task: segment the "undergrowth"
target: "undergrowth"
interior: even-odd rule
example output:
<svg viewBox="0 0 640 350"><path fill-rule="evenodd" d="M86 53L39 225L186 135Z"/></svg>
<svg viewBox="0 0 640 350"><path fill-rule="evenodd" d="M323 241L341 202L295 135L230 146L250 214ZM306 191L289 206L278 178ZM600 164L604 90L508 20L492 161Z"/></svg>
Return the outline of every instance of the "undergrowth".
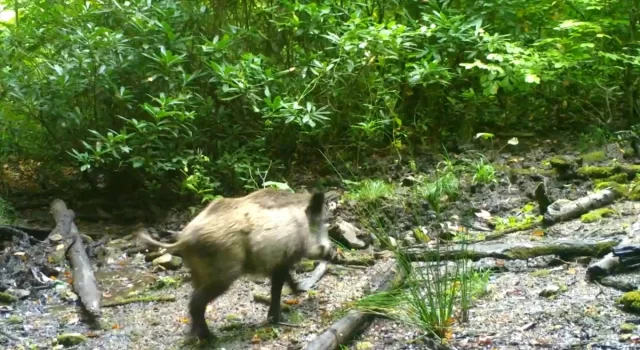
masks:
<svg viewBox="0 0 640 350"><path fill-rule="evenodd" d="M1 197L0 198L0 224L9 224L13 222L14 218L14 210L10 203Z"/></svg>

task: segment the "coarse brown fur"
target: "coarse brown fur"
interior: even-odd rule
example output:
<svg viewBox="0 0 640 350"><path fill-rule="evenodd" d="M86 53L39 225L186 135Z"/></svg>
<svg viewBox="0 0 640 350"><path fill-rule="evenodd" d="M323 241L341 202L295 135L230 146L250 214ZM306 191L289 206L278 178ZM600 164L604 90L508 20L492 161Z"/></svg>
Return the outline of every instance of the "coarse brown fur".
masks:
<svg viewBox="0 0 640 350"><path fill-rule="evenodd" d="M293 193L274 189L262 189L240 198L224 198L212 202L189 223L178 235L176 243L168 244L155 241L143 230L138 231L138 236L142 241L171 250L179 250L191 273L194 290L190 304L192 323L191 333L201 338L212 337L204 318L204 311L208 303L222 294L244 273L271 276L271 303L267 317L275 323L280 320L280 303L282 287L287 282L295 293L297 288L290 271L292 266L303 258L330 260L333 255L324 220L324 194Z"/></svg>

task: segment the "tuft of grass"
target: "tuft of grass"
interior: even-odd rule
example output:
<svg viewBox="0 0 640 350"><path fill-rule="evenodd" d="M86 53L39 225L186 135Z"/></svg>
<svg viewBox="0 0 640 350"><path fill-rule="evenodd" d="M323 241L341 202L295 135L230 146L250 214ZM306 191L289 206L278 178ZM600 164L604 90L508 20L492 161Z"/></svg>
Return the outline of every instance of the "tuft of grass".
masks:
<svg viewBox="0 0 640 350"><path fill-rule="evenodd" d="M472 179L472 184L488 184L496 181L496 172L493 166L489 163L485 163L484 159L481 158L478 162L473 165L475 173Z"/></svg>
<svg viewBox="0 0 640 350"><path fill-rule="evenodd" d="M466 247L462 245L462 254L455 260L448 263L437 260L418 266L414 266L401 249L396 249L396 257L405 277L405 283L403 287L387 292L383 292L370 295L355 303L354 307L364 311L388 317L418 328L428 334L433 335L441 339L450 337L452 324L456 321L463 322L468 321L468 312L474 299L484 294L491 274L490 270L482 271L471 271L468 265L470 260L466 259ZM438 245L438 249L449 249L450 245ZM443 251L439 256L445 255L447 251Z"/></svg>
<svg viewBox="0 0 640 350"><path fill-rule="evenodd" d="M439 213L442 208L441 204L447 200L455 200L460 195L460 181L454 172L445 172L442 176L435 179L435 181L422 183L415 187L414 194L428 202L435 212Z"/></svg>
<svg viewBox="0 0 640 350"><path fill-rule="evenodd" d="M368 179L360 182L345 181L350 188L348 192L345 194L345 198L364 203L370 203L375 202L380 199L392 197L395 189L393 185L378 179L370 180Z"/></svg>
<svg viewBox="0 0 640 350"><path fill-rule="evenodd" d="M578 148L584 150L591 148L595 146L601 146L606 144L614 139L614 135L609 131L603 128L598 127L594 127L585 133L581 133L578 142Z"/></svg>

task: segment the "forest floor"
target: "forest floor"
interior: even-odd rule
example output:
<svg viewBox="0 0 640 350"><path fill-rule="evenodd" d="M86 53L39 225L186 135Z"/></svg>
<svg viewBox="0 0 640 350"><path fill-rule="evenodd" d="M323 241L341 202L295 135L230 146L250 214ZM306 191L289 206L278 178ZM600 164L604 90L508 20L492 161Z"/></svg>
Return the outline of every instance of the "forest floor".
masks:
<svg viewBox="0 0 640 350"><path fill-rule="evenodd" d="M136 243L130 236L135 227L76 219L79 231L97 240L106 235L112 237L94 258L100 262L94 266L103 304L142 292L176 297L174 301L158 302L141 302L102 308L101 328L93 329L86 325L75 303L64 286L34 291L17 302L0 305L0 347L4 349L65 347L55 339L60 335L78 333L87 337L65 348L88 349L188 349L198 346L185 343L185 333L189 326L187 307L191 289L186 268L166 269L153 266L143 253L129 253ZM555 256L542 255L531 259L502 261L491 257L488 264L502 267L492 272L483 294L474 301L467 324L454 324L449 342L453 349L628 349L640 344L640 329L622 325L626 322L637 323L637 318L616 306L616 300L624 292L585 280L586 266L597 257L562 260ZM291 309L283 314L287 325L273 326L266 324L267 305L253 300L258 296L269 294L269 280L243 276L227 293L208 306L206 317L210 328L219 338L213 349L300 349L339 318L350 305L364 295L373 277L380 273L390 257L382 257L367 267L330 264L329 271L308 293L297 296L285 295L283 300ZM481 187L463 181L461 196L442 211L441 220L459 219L460 226L471 227L478 223L478 213L484 210L495 217L522 219L524 206L533 201L533 191L543 178L551 198L574 200L585 196L595 188L592 180L572 178L561 180L549 170L548 160L555 155L574 157L587 154L584 164L597 166L634 161L616 145L608 145L582 152L572 151L573 146L561 141L531 142L525 147L522 139L517 150L507 149L495 154L492 163L496 170L496 182ZM621 199L608 206L616 214L591 222L584 222L579 218L558 223L541 231L535 228L521 230L502 236L495 243L540 242L557 239L581 240L620 237L635 222L640 210L640 202ZM428 349L419 341L422 331L391 319L378 318L345 349ZM429 157L409 171L407 166L392 170L394 174L382 173L394 167L371 162L370 167L379 170L378 177L398 183L408 175L431 172L436 163ZM55 225L47 207L19 211L17 224L22 226L51 228ZM184 212L155 225L158 229L178 229L187 222L191 214ZM334 214L359 226L361 222L346 203ZM640 286L640 276L632 273L619 277ZM301 266L296 277L301 280L310 273L310 267ZM394 226L411 229L416 223L414 218ZM428 208L416 215L428 222ZM401 245L403 228L394 233ZM541 296L544 289L554 289L553 295ZM388 216L402 216L387 207ZM366 254L370 248L352 254Z"/></svg>

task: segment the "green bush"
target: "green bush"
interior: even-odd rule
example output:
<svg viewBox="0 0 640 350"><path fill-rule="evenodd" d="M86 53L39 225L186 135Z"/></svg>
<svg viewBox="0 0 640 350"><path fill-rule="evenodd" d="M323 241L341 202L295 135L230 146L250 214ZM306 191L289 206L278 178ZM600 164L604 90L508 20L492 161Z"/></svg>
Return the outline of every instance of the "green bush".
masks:
<svg viewBox="0 0 640 350"><path fill-rule="evenodd" d="M635 3L627 2L610 7L597 0L574 2L476 1L280 1L276 3L244 0L235 2L168 1L86 2L54 0L19 3L17 20L3 24L0 30L0 151L23 158L37 158L71 162L87 172L105 172L143 185L152 190L189 191L197 195L255 186L255 174L268 172L273 178L285 175L298 163L310 164L321 157L318 149L359 162L383 148L393 156L451 137L470 138L476 131L522 128L541 131L549 125L576 127L580 123L605 128L635 119L634 87L639 61L634 47L637 30L628 17ZM325 146L351 145L347 152ZM193 176L203 180L193 190Z"/></svg>

